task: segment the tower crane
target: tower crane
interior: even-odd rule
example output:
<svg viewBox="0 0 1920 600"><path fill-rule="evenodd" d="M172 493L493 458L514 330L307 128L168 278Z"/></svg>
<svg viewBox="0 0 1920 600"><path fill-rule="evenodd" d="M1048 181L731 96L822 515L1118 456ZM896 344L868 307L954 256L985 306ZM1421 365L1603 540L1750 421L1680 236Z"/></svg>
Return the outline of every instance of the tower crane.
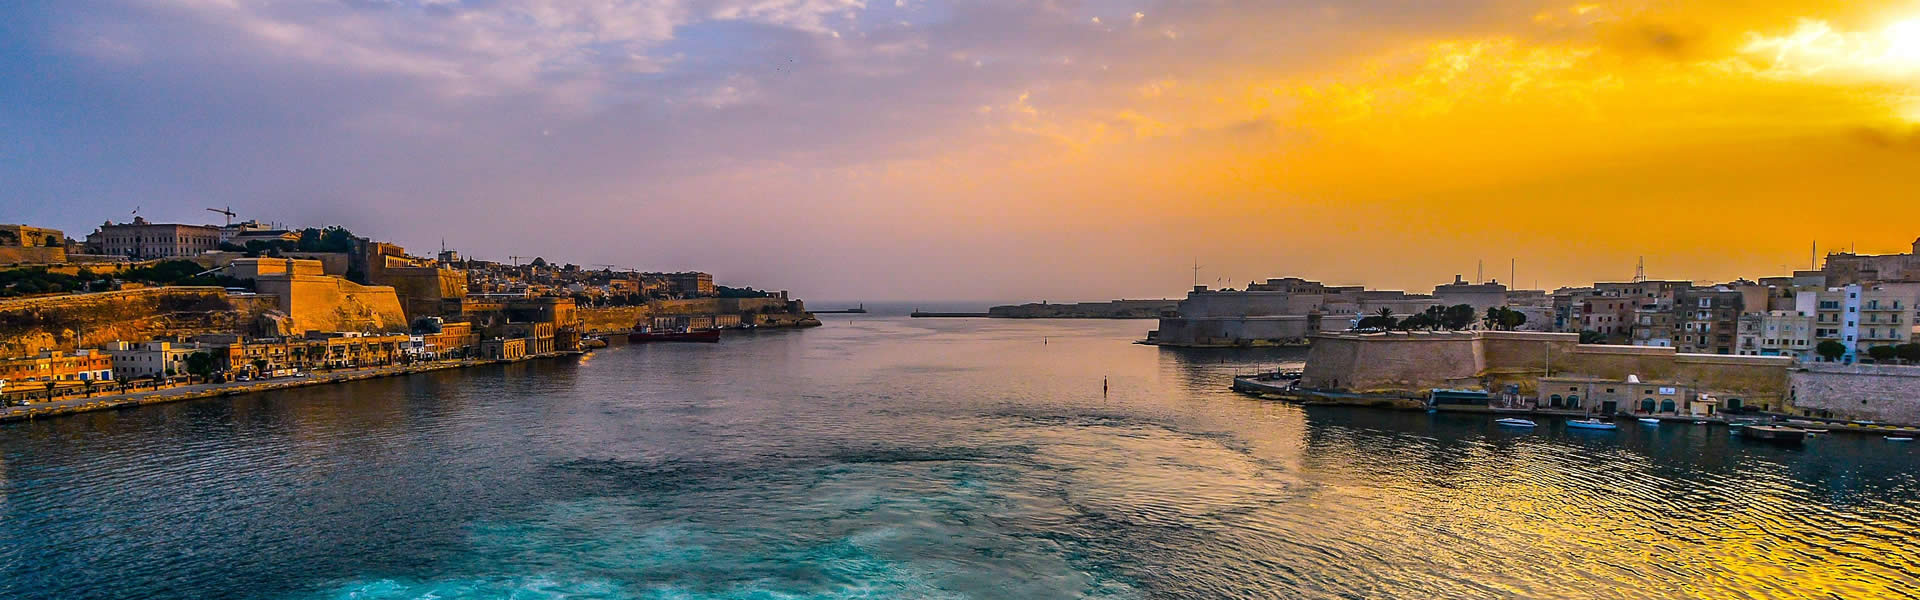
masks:
<svg viewBox="0 0 1920 600"><path fill-rule="evenodd" d="M231 226L232 224L232 218L238 215L230 208L230 206L223 209L217 208L208 208L204 210L225 215L226 219L226 225Z"/></svg>

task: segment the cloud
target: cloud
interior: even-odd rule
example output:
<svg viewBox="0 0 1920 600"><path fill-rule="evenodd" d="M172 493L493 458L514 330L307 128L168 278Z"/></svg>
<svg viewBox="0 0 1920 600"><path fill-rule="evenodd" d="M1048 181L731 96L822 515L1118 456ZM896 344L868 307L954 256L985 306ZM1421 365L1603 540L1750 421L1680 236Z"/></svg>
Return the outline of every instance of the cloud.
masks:
<svg viewBox="0 0 1920 600"><path fill-rule="evenodd" d="M1889 2L1704 2L1476 0L1441 5L1411 0L1028 1L694 0L108 0L30 5L0 15L0 32L31 50L0 58L21 81L0 88L0 127L14 143L0 150L0 174L24 208L10 213L79 231L136 203L194 220L205 203L291 223L341 223L418 247L447 239L478 255L529 254L715 270L726 280L820 295L952 297L1111 296L1178 292L1184 262L1205 251L1255 277L1316 268L1324 278L1417 288L1468 255L1587 218L1578 206L1714 206L1723 218L1755 204L1782 207L1795 177L1860 200L1892 199L1890 155L1912 158L1901 110L1920 114L1911 80L1895 65L1868 61L1898 7ZM1809 147L1833 153L1833 164L1795 166ZM1088 257L1071 268L1027 256ZM1760 231L1761 221L1733 219L1729 230ZM1443 200L1479 207L1455 213L1432 207ZM1610 257L1568 258L1587 269ZM1499 227L1479 214L1511 215Z"/></svg>

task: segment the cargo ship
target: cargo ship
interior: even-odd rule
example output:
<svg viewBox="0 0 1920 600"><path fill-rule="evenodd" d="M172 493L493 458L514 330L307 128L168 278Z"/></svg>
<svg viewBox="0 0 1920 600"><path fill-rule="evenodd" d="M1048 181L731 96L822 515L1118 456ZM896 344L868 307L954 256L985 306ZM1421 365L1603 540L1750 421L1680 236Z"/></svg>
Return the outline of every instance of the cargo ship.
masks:
<svg viewBox="0 0 1920 600"><path fill-rule="evenodd" d="M685 342L716 343L720 341L720 331L716 329L698 329L656 330L646 327L637 327L628 334L628 342L633 343L662 342Z"/></svg>

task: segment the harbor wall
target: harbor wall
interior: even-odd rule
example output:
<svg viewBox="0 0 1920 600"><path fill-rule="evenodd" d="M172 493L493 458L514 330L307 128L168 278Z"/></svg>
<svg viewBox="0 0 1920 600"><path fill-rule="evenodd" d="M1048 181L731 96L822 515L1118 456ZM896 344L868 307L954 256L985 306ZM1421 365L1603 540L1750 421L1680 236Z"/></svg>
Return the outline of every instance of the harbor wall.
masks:
<svg viewBox="0 0 1920 600"><path fill-rule="evenodd" d="M1198 318L1161 318L1153 340L1162 345L1192 347L1286 345L1305 344L1310 336L1318 331L1320 319L1317 315L1289 315L1281 316Z"/></svg>
<svg viewBox="0 0 1920 600"><path fill-rule="evenodd" d="M1790 410L1797 414L1907 424L1920 423L1920 366L1868 365L1845 365L1826 363L1806 363L1791 373L1792 388Z"/></svg>
<svg viewBox="0 0 1920 600"><path fill-rule="evenodd" d="M1789 390L1790 358L1676 353L1673 348L1578 344L1577 333L1489 332L1322 334L1313 337L1302 381L1304 387L1357 393L1417 395L1436 387L1467 387L1499 391L1514 385L1522 395L1535 395L1541 376L1592 378L1621 381L1636 375L1641 381L1682 383L1708 393L1737 397L1752 406L1784 406Z"/></svg>

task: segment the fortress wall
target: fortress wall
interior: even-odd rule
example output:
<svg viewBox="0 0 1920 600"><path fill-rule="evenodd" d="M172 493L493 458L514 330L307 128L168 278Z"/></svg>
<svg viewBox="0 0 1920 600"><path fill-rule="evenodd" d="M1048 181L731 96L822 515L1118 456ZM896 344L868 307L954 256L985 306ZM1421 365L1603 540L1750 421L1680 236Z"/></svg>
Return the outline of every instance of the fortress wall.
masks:
<svg viewBox="0 0 1920 600"><path fill-rule="evenodd" d="M221 287L160 287L121 291L44 297L0 301L0 357L30 356L44 350L70 351L78 348L97 347L115 341L147 341L159 336L181 336L248 331L256 317L275 308L270 299L229 297Z"/></svg>

